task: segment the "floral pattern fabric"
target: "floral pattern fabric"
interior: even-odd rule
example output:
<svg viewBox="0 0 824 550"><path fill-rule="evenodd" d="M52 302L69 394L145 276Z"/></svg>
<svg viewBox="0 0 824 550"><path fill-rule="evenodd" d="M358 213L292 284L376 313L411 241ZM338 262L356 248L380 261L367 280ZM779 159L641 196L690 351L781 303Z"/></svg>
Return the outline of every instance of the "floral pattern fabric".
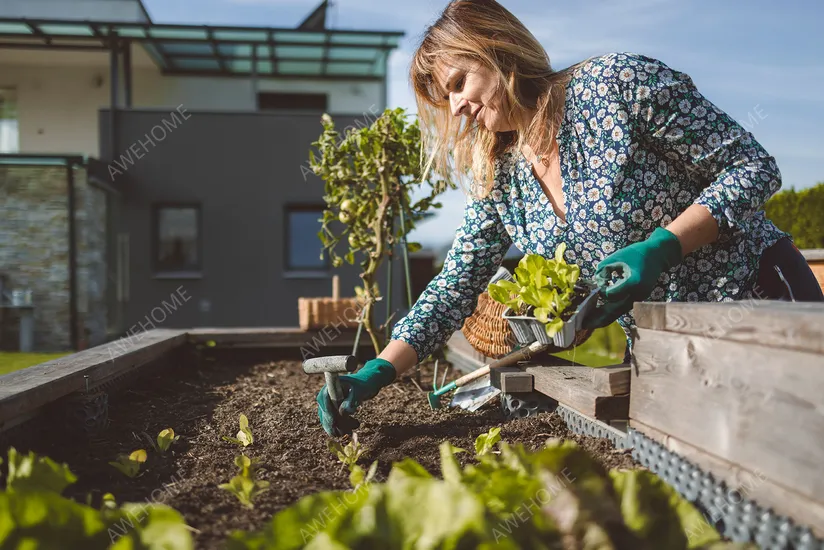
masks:
<svg viewBox="0 0 824 550"><path fill-rule="evenodd" d="M762 206L781 186L781 176L773 157L733 119L705 98L695 87L690 77L653 58L633 53L614 53L594 58L575 69L567 89L564 118L557 136L566 213L565 220L556 215L524 155L511 149L497 160L494 186L487 198L467 198L464 216L441 272L431 281L406 316L395 324L391 337L409 343L421 361L462 326L465 319L473 313L479 299L512 243L522 252L552 257L559 243L567 243L566 261L580 265L582 277L592 278L599 262L619 249L647 238L657 226L665 227L692 204L704 205L719 225L719 240L687 255L681 264L662 274L648 301L730 301L755 297L758 264L762 251L787 235L766 219ZM634 322L631 312L617 319L627 334L629 350Z"/></svg>

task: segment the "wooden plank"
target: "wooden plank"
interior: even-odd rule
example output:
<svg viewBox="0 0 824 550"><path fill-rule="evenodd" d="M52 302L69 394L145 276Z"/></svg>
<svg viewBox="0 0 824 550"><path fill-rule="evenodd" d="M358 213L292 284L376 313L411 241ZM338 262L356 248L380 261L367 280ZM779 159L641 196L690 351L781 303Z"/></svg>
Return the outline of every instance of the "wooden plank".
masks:
<svg viewBox="0 0 824 550"><path fill-rule="evenodd" d="M188 341L194 344L204 344L211 341L218 345L226 347L291 347L304 348L309 357L322 352L320 348L335 346L350 346L354 344L356 331L349 329L338 329L331 326L321 330L303 330L298 327L286 327L264 328L251 327L237 328L204 328L192 329L188 331ZM371 341L366 333L362 332L359 347L371 347Z"/></svg>
<svg viewBox="0 0 824 550"><path fill-rule="evenodd" d="M577 367L569 369L559 369L558 367L543 365L524 366L524 371L534 376L533 381L534 389L583 414L602 421L627 419L629 410L629 395L615 396L595 390L591 383L587 367Z"/></svg>
<svg viewBox="0 0 824 550"><path fill-rule="evenodd" d="M0 377L0 431L14 424L16 419L31 413L39 408L71 393L84 390L87 375L91 386L113 379L164 355L186 343L186 332L181 330L154 329L57 359Z"/></svg>
<svg viewBox="0 0 824 550"><path fill-rule="evenodd" d="M562 365L555 367L562 375L578 379L588 378L589 383L594 390L605 395L625 395L629 393L630 385L630 370L631 368L629 364L623 364L619 365L596 367L598 368L579 365L572 366L568 365Z"/></svg>
<svg viewBox="0 0 824 550"><path fill-rule="evenodd" d="M745 300L736 302L712 303L669 303L636 302L633 313L637 326L641 328L688 334L723 340L728 340L758 344L778 348L824 354L824 303L800 302L787 302L771 300Z"/></svg>
<svg viewBox="0 0 824 550"><path fill-rule="evenodd" d="M776 483L814 499L824 493L824 478L821 474L824 453L824 356L796 351L639 328L633 346L633 379L631 385L630 417L749 470L761 472Z"/></svg>
<svg viewBox="0 0 824 550"><path fill-rule="evenodd" d="M796 523L809 526L817 537L824 538L824 503L810 499L805 496L784 487L765 477L762 472L743 468L706 451L638 421L631 418L630 426L656 441L716 478L725 482L729 490L735 492L728 495L726 507L738 503L742 499L751 499L764 508L771 508L778 514L792 518ZM714 510L707 510L709 516L721 516L725 503Z"/></svg>
<svg viewBox="0 0 824 550"><path fill-rule="evenodd" d="M499 389L504 393L533 392L533 377L531 374L524 372L516 366L492 369L490 375L491 385Z"/></svg>
<svg viewBox="0 0 824 550"><path fill-rule="evenodd" d="M824 249L801 249L800 251L805 258L809 264L820 263L824 263Z"/></svg>

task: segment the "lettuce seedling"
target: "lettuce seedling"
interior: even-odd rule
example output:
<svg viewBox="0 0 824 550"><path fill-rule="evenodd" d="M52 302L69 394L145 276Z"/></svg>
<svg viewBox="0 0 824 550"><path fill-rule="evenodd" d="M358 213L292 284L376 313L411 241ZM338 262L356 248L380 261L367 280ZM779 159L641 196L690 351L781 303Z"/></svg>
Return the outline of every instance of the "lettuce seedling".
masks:
<svg viewBox="0 0 824 550"><path fill-rule="evenodd" d="M254 440L252 433L249 427L248 419L244 414L240 414L239 419L239 423L240 429L235 438L223 436L224 440L246 447L252 444Z"/></svg>
<svg viewBox="0 0 824 550"><path fill-rule="evenodd" d="M564 323L562 315L571 304L575 296L575 288L580 276L580 267L574 264L567 264L563 257L567 244L561 243L556 249L553 260L537 254L527 254L520 261L513 274L514 281L501 280L489 285L488 292L492 299L508 307L517 314L521 314L530 307L534 308L532 314L536 320L544 324L547 335L552 337L562 329Z"/></svg>
<svg viewBox="0 0 824 550"><path fill-rule="evenodd" d="M355 464L350 467L350 473L349 480L355 492L356 492L362 487L371 483L377 471L378 462L376 459L365 473L361 466Z"/></svg>
<svg viewBox="0 0 824 550"><path fill-rule="evenodd" d="M337 456L338 460L344 465L348 467L351 472L353 465L354 467L364 451L358 441L356 433L352 433L352 441L345 446L342 446L338 441L330 440L328 444L328 448L333 455Z"/></svg>
<svg viewBox="0 0 824 550"><path fill-rule="evenodd" d="M262 480L254 480L255 465L257 461L242 454L235 458L235 465L241 470L228 483L220 484L219 488L227 491L233 494L246 508L254 508L254 501L259 495L267 490L269 486L269 482Z"/></svg>
<svg viewBox="0 0 824 550"><path fill-rule="evenodd" d="M487 432L478 436L475 441L475 451L476 457L483 456L493 452L494 447L501 439L500 433L502 428L494 427Z"/></svg>
<svg viewBox="0 0 824 550"><path fill-rule="evenodd" d="M100 510L116 510L117 506L116 499L112 493L107 493L102 496L101 505Z"/></svg>
<svg viewBox="0 0 824 550"><path fill-rule="evenodd" d="M252 477L256 469L257 469L258 459L251 459L242 453L241 455L235 458L235 464L240 471L240 475L247 477Z"/></svg>
<svg viewBox="0 0 824 550"><path fill-rule="evenodd" d="M110 462L108 463L120 471L120 472L129 477L134 477L139 473L140 467L147 459L147 452L143 449L134 450L130 455L120 455L117 462Z"/></svg>
<svg viewBox="0 0 824 550"><path fill-rule="evenodd" d="M248 477L237 475L231 479L229 483L220 484L219 488L227 491L233 494L240 502L244 506L248 508L254 508L254 501L259 495L267 490L269 486L269 482L260 480L254 480Z"/></svg>
<svg viewBox="0 0 824 550"><path fill-rule="evenodd" d="M162 453L167 451L173 443L177 441L180 436L175 434L174 430L172 428L168 428L163 430L158 434L157 439L157 445L159 449Z"/></svg>

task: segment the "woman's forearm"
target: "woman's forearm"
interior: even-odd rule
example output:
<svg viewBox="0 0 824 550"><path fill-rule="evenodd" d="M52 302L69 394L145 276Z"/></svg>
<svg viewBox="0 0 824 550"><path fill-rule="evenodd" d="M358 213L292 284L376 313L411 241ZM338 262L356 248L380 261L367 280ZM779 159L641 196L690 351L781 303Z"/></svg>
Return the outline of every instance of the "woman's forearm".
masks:
<svg viewBox="0 0 824 550"><path fill-rule="evenodd" d="M394 366L398 376L399 376L414 366L418 363L417 353L412 346L401 340L391 340L378 356L378 358L388 361Z"/></svg>
<svg viewBox="0 0 824 550"><path fill-rule="evenodd" d="M718 224L706 207L695 204L689 207L665 228L671 232L677 237L681 245L684 256L699 248L715 241L718 237Z"/></svg>

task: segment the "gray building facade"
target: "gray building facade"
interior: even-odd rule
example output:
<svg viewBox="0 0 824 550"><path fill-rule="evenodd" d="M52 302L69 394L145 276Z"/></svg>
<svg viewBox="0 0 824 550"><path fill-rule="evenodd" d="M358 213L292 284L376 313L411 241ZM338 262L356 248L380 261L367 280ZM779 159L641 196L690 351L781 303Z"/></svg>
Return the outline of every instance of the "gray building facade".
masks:
<svg viewBox="0 0 824 550"><path fill-rule="evenodd" d="M319 113L253 113L188 111L181 107L170 111L136 110L117 113L117 142L120 152L107 167L122 195L110 198L112 231L121 238L110 239L109 257L126 257L121 274L128 273L127 295L117 297L117 280L111 290L112 310L122 312L121 330L131 331L140 323L174 328L200 326L298 326L297 297L332 296L332 275L339 275L342 296L353 296L353 288L360 283L358 262L334 268L320 261L321 242L317 235L324 200L324 182L308 170L310 144L322 133ZM186 235L185 252L176 264L164 257L165 234ZM393 266L393 310L406 308L399 254ZM362 115L332 115L337 127L355 126ZM102 133L108 132L109 111L101 113ZM377 308L376 321L383 322L387 313L383 304ZM178 226L164 223L164 214L178 218ZM164 307L183 291L176 308ZM382 292L386 292L386 268L380 276ZM108 149L102 148L100 158L111 158Z"/></svg>

